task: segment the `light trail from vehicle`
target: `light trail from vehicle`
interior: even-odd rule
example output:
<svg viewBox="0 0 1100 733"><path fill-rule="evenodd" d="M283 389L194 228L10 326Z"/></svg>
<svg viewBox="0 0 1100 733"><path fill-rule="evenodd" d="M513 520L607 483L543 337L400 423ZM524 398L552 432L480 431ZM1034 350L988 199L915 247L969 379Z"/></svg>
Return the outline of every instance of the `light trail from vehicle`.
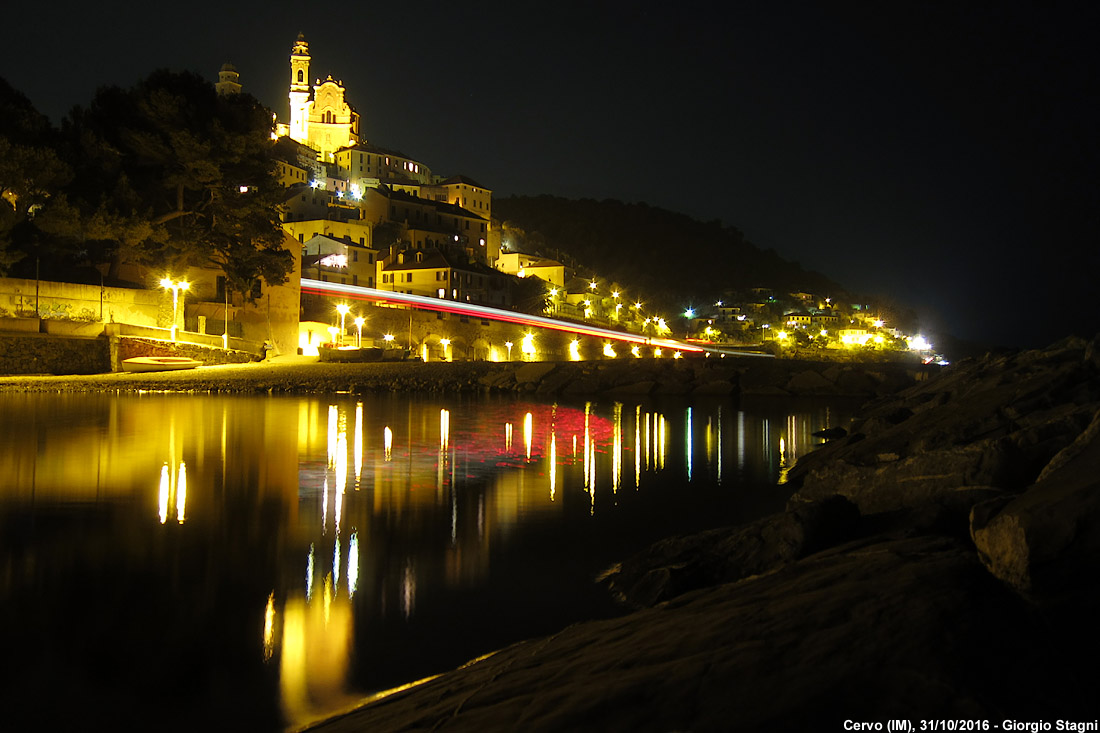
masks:
<svg viewBox="0 0 1100 733"><path fill-rule="evenodd" d="M452 300L321 281L303 278L301 284L301 292L322 295L339 295L355 300L405 306L426 310L478 317L484 319L517 324L652 346L675 351L701 353L709 351L718 353L717 349L706 348L672 339L650 337L565 321ZM722 350L721 353L751 356L771 356L766 354Z"/></svg>

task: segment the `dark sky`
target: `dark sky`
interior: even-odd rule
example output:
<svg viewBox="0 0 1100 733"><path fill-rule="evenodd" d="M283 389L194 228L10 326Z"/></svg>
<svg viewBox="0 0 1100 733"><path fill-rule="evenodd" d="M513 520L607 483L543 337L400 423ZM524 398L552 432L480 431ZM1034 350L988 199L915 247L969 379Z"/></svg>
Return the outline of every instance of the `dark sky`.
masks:
<svg viewBox="0 0 1100 733"><path fill-rule="evenodd" d="M441 174L465 173L501 194L545 194L638 201L738 226L753 240L861 292L888 295L919 310L932 337L945 332L993 343L1042 345L1073 331L1088 336L1099 331L1092 294L1098 269L1097 212L1097 66L1092 48L1100 14L1091 3L838 2L669 3L650 11L647 4L522 3L186 3L172 10L107 1L98 4L20 3L7 10L3 75L56 121L104 84L130 85L157 67L197 71L213 79L225 60L237 66L246 89L285 118L290 48L300 30L311 44L311 76L343 79L370 142L405 151Z"/></svg>

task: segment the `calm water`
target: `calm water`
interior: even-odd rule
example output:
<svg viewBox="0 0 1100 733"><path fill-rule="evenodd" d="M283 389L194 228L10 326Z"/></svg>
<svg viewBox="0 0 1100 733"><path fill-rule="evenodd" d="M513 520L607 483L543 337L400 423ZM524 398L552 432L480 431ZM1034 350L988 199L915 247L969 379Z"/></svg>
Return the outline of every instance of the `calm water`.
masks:
<svg viewBox="0 0 1100 733"><path fill-rule="evenodd" d="M782 507L789 492L779 484L787 467L817 443L810 432L849 421L850 407L817 403L744 405L732 401L548 403L502 399L388 396L231 397L150 394L142 395L0 395L0 728L106 721L113 727L279 729L326 716L370 694L440 672L516 640L556 631L574 620L616 613L592 578L605 567L664 535L749 520Z"/></svg>

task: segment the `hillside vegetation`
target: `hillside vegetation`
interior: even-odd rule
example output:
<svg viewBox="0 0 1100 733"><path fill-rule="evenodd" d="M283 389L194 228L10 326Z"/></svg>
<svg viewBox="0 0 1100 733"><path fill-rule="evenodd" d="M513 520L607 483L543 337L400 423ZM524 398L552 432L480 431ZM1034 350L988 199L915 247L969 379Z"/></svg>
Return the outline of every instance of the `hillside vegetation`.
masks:
<svg viewBox="0 0 1100 733"><path fill-rule="evenodd" d="M495 216L503 222L505 238L514 248L558 259L595 271L598 275L644 291L672 298L722 297L756 287L767 287L783 293L800 291L837 296L844 294L844 288L821 273L805 270L797 263L785 259L773 250L764 250L751 243L740 230L717 221L702 222L685 215L640 203L632 204L615 200L569 199L545 195L504 197L494 201Z"/></svg>

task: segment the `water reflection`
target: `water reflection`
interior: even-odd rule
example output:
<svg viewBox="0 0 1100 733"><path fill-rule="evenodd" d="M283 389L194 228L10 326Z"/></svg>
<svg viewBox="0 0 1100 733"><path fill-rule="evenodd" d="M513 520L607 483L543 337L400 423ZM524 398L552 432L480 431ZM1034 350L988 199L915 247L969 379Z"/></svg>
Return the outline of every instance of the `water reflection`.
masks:
<svg viewBox="0 0 1100 733"><path fill-rule="evenodd" d="M590 578L603 565L665 534L746 520L781 507L787 495L776 487L796 459L817 442L809 434L848 418L823 406L735 408L723 402L671 405L610 400L577 404L340 395L332 398L231 398L195 395L87 396L4 395L0 405L0 555L0 600L8 610L9 629L35 663L3 694L20 710L44 703L41 682L64 664L88 695L112 693L120 679L144 689L133 677L177 668L175 655L188 655L186 693L158 683L133 704L182 708L179 727L196 727L231 708L252 721L300 723L343 706L356 696L434 673L519 638L548 632L592 612ZM56 621L77 601L95 619L109 654L94 654ZM118 617L117 600L138 577L147 602ZM144 650L172 627L173 651L149 660ZM234 679L232 695L212 681ZM106 658L121 660L98 680Z"/></svg>

